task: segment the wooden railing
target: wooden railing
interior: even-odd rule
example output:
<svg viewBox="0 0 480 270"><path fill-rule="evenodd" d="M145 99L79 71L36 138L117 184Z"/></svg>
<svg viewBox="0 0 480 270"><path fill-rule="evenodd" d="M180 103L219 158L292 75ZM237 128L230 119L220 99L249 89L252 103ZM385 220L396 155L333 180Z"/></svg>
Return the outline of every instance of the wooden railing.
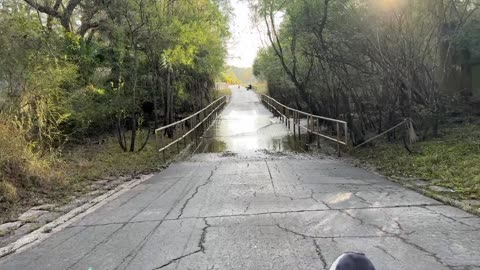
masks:
<svg viewBox="0 0 480 270"><path fill-rule="evenodd" d="M274 99L266 95L261 95L261 99L267 107L275 114L277 114L289 129L293 127L294 137L298 136L300 139L301 130L304 130L307 134L314 135L321 137L334 142L337 144L337 151L340 156L340 145L348 146L348 127L347 122L341 120L329 118L311 114L286 106ZM321 132L322 123L326 123L324 122L330 123L330 127L335 131L333 135L327 134L325 132Z"/></svg>
<svg viewBox="0 0 480 270"><path fill-rule="evenodd" d="M180 152L180 143L183 142L183 147L187 146L187 140L194 141L197 145L200 137L207 128L212 124L227 102L227 96L223 96L209 104L208 106L184 119L162 127L155 130L156 142L159 148L158 152L163 152L164 159L166 159L165 154L165 150L174 145L177 145L177 152Z"/></svg>

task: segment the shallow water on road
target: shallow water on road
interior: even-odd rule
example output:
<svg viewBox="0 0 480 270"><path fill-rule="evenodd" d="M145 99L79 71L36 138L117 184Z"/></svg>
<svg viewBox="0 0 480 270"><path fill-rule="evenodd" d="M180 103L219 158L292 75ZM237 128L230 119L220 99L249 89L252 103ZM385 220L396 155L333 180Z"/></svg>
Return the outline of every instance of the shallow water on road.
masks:
<svg viewBox="0 0 480 270"><path fill-rule="evenodd" d="M294 141L291 138L288 130L283 123L264 107L256 93L252 91L248 91L244 88L231 87L232 95L229 103L224 110L215 123L206 133L203 138L202 142L196 153L217 153L221 152L246 153L254 153L258 151L281 152L288 151L292 151L297 148Z"/></svg>
<svg viewBox="0 0 480 270"><path fill-rule="evenodd" d="M475 269L480 263L480 219L461 210L442 204L381 177L337 159L292 153L272 153L272 151L290 151L289 132L260 103L254 93L239 90L234 90L232 100L199 147L205 154L197 154L185 161L174 162L161 172L121 194L117 193L110 194L107 200L95 204L96 211L69 221L68 226L35 246L0 259L0 270L127 269L303 269L308 270L325 269L344 251L367 253L378 269L409 270L413 269L458 270Z"/></svg>

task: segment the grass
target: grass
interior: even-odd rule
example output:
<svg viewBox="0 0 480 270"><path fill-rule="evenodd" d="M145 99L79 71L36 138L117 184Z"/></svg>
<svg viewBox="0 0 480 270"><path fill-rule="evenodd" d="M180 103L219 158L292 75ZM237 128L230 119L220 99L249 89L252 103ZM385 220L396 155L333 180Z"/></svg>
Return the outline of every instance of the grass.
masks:
<svg viewBox="0 0 480 270"><path fill-rule="evenodd" d="M114 137L107 137L102 145L86 145L86 147L76 146L65 152L62 158L64 162L65 169L73 173L73 177L70 177L70 181L92 180L100 177L111 176L129 175L143 172L156 171L160 170L163 164L163 160L152 138L143 151L134 153L122 151Z"/></svg>
<svg viewBox="0 0 480 270"><path fill-rule="evenodd" d="M4 179L1 183L0 181L0 195L1 193L4 198L4 200L7 202L14 202L18 200L18 196L17 191L14 185L11 183L5 180Z"/></svg>
<svg viewBox="0 0 480 270"><path fill-rule="evenodd" d="M0 137L0 142L11 146L0 158L0 223L6 221L15 219L18 214L37 204L50 203L66 203L74 197L91 191L88 187L96 180L109 177L114 178L118 176L132 176L143 173L147 173L160 171L165 165L162 154L158 152L158 148L153 137L150 140L143 151L132 153L122 151L114 137L108 137L101 140L102 143L90 143L82 145L71 145L53 157L47 156L40 157L28 151L19 144L13 143L5 137ZM176 154L176 146L167 149L166 156L168 160Z"/></svg>
<svg viewBox="0 0 480 270"><path fill-rule="evenodd" d="M419 178L427 182L432 185L445 187L453 190L453 192L441 192L445 195L456 200L480 199L480 125L467 125L444 129L444 134L438 138L417 143L414 147L414 153L410 154L405 150L403 146L398 144L380 143L373 147L360 149L353 154L378 168L380 171L389 176L395 176Z"/></svg>
<svg viewBox="0 0 480 270"><path fill-rule="evenodd" d="M260 94L268 94L268 90L267 85L266 83L256 83L258 84L254 84L254 88L257 93Z"/></svg>
<svg viewBox="0 0 480 270"><path fill-rule="evenodd" d="M214 98L217 99L221 97L231 95L232 93L231 89L229 88L222 88L224 89L219 89L215 91L214 92Z"/></svg>

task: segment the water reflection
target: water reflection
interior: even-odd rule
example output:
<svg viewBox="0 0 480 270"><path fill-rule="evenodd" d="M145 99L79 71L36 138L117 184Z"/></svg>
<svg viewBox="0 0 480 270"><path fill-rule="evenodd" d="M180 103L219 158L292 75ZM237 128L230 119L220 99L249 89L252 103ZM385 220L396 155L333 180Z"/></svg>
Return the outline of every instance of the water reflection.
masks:
<svg viewBox="0 0 480 270"><path fill-rule="evenodd" d="M226 143L222 141L214 140L216 139L212 139L205 143L205 148L203 151L203 152L207 152L214 153L222 152L226 151Z"/></svg>
<svg viewBox="0 0 480 270"><path fill-rule="evenodd" d="M259 145L258 140L256 133L259 124L257 112L254 110L230 110L230 111L223 120L224 126L221 125L218 132L222 138L228 142L228 146L229 150L237 152L254 150L259 149ZM229 136L229 139L225 138ZM227 133L223 135L222 133Z"/></svg>
<svg viewBox="0 0 480 270"><path fill-rule="evenodd" d="M248 91L244 88L236 88L231 88L232 92L232 96L230 102L219 117L215 124L205 135L198 152L221 152L228 151L236 153L254 152L260 150L264 150L278 152L294 150L299 147L291 147L295 144L284 124L272 115L261 103L257 95L253 91Z"/></svg>

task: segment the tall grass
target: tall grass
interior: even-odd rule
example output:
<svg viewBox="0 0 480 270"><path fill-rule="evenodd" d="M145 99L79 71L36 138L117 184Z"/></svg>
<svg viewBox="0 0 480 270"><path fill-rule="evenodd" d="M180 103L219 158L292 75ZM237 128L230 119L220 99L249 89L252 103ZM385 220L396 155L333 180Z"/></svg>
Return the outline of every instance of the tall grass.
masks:
<svg viewBox="0 0 480 270"><path fill-rule="evenodd" d="M90 184L94 181L110 176L131 175L142 173L159 171L164 165L163 155L159 154L153 137L142 151L133 153L122 151L115 137L106 137L100 140L80 145L70 145L56 152L40 153L34 151L35 147L26 140L21 131L11 124L6 122L0 122L0 223L12 219L22 211L38 203L61 203L66 201L74 195L78 195L90 191ZM175 147L166 152L167 159L175 154Z"/></svg>
<svg viewBox="0 0 480 270"><path fill-rule="evenodd" d="M2 149L0 156L0 203L14 203L18 200L23 199L29 195L20 192L25 189L38 188L47 190L53 187L57 187L64 184L62 171L52 170L52 164L55 158L49 153L42 156L32 150L33 146L27 141L19 129L7 122L0 122L0 149Z"/></svg>

